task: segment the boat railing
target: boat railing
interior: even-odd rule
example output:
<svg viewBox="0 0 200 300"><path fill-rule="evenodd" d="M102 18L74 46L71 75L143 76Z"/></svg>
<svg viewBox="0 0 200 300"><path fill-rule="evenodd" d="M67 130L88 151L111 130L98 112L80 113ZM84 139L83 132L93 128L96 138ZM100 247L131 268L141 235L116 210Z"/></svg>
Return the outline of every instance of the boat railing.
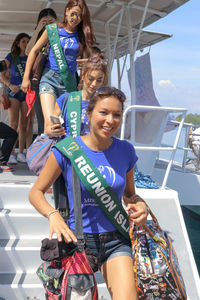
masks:
<svg viewBox="0 0 200 300"><path fill-rule="evenodd" d="M188 152L193 152L192 148L189 145L189 133L191 129L199 128L200 126L200 125L196 125L191 123L185 123L185 121L182 128L185 129L184 132L184 145L182 146L178 146L177 149L180 150L184 151L183 155L182 166L183 170L186 171L186 167L188 158ZM176 121L172 121L174 125L179 125L180 122ZM200 136L197 134L191 133L191 135L196 136ZM191 158L188 160L196 160L196 158Z"/></svg>
<svg viewBox="0 0 200 300"><path fill-rule="evenodd" d="M176 151L178 147L178 144L181 132L184 122L187 110L188 109L181 108L165 107L153 106L133 105L129 105L125 110L123 114L122 121L120 139L124 139L125 135L126 127L126 121L127 115L131 110L131 141L133 144L136 150L153 151L170 151L171 153L167 166L161 187L161 189L164 189L166 185L168 178L173 162ZM169 118L169 114L172 113L181 113L181 119L179 123L177 125L178 128L176 136L174 142L172 146L162 146L161 143L162 137L164 133L166 127L166 123L164 121L163 124L159 124L157 125L161 127L159 129L162 134L160 135L159 146L155 145L147 146L149 145L139 145L138 146L134 139L135 133L135 117L136 111L140 111L145 112L150 111L165 112L165 116L163 117L167 120Z"/></svg>

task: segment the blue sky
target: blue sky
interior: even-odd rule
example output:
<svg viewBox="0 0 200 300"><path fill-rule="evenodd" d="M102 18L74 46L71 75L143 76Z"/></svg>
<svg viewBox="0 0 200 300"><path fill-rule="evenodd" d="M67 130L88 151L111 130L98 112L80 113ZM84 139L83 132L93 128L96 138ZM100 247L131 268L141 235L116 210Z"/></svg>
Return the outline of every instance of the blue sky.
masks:
<svg viewBox="0 0 200 300"><path fill-rule="evenodd" d="M191 0L159 21L145 28L148 30L172 34L172 37L151 47L150 52L154 89L157 98L162 106L179 107L187 108L189 113L196 113L200 114L200 0ZM127 89L127 79L125 74L122 84L122 88L128 96ZM140 53L135 56L141 55Z"/></svg>

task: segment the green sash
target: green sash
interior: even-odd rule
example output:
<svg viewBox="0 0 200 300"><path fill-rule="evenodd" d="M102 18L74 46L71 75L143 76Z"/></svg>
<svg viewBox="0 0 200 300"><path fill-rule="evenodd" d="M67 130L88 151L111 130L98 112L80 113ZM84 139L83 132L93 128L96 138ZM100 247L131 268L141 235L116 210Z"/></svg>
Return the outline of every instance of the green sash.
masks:
<svg viewBox="0 0 200 300"><path fill-rule="evenodd" d="M54 55L59 71L61 77L64 85L68 93L69 92L76 91L77 89L77 85L75 79L72 75L68 67L62 48L60 41L60 38L58 32L57 25L58 24L54 23L46 26L47 31L50 44L53 51Z"/></svg>
<svg viewBox="0 0 200 300"><path fill-rule="evenodd" d="M70 134L71 136L75 137L80 135L81 127L81 111L82 95L82 91L78 91L76 92L71 92L68 99L67 104L67 111L68 125L70 130Z"/></svg>
<svg viewBox="0 0 200 300"><path fill-rule="evenodd" d="M23 78L25 70L24 66L21 61L19 57L20 56L14 56L16 57L11 57L13 58L13 62L17 70L17 71L21 78L22 81L23 79Z"/></svg>
<svg viewBox="0 0 200 300"><path fill-rule="evenodd" d="M79 178L87 190L95 200L104 212L109 219L120 233L124 235L125 238L129 240L129 226L128 217L120 201L115 193L112 189L108 184L99 171L91 161L73 137L69 136L60 141L54 145L58 150L70 160Z"/></svg>

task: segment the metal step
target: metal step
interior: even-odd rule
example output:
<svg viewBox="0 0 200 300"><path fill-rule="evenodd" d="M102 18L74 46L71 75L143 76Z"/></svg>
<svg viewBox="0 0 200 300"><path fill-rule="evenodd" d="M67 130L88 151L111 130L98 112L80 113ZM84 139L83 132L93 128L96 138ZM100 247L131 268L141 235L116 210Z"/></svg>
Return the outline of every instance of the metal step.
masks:
<svg viewBox="0 0 200 300"><path fill-rule="evenodd" d="M21 273L10 273L8 274L0 274L0 293L1 297L5 298L5 300L45 300L44 289L39 279L35 273L27 273L29 274ZM97 272L95 275L97 280L98 286L99 300L111 300L110 296L107 289L100 272Z"/></svg>
<svg viewBox="0 0 200 300"><path fill-rule="evenodd" d="M38 213L34 208L28 209L20 209L13 208L15 209L0 209L0 235L1 239L18 238L30 238L30 237L34 239L38 237L41 238L48 237L49 231L48 223L48 219L45 218Z"/></svg>
<svg viewBox="0 0 200 300"><path fill-rule="evenodd" d="M0 184L0 208L10 209L15 208L28 208L33 209L33 207L30 203L28 197L30 191L32 186L32 184L25 185L19 184L20 185L14 184ZM52 193L46 193L45 196L48 202L49 201L53 206L53 200Z"/></svg>
<svg viewBox="0 0 200 300"><path fill-rule="evenodd" d="M26 272L28 273L35 272L41 262L40 254L41 240L39 239L25 239L21 240L17 239L0 239L0 273L13 273Z"/></svg>

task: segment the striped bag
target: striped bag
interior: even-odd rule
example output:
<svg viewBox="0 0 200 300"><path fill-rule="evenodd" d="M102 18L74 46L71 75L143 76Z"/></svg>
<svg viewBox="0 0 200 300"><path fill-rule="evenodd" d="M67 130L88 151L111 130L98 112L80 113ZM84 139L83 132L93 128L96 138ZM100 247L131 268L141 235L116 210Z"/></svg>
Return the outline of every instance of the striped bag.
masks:
<svg viewBox="0 0 200 300"><path fill-rule="evenodd" d="M169 237L166 232L161 229L156 218L153 214L151 210L149 210L152 219L147 221L146 225L139 227L133 225L133 222L130 221L130 229L129 233L131 238L133 259L134 271L135 278L138 296L138 299L153 300L165 299L172 300L185 300L187 299L185 287L179 266L178 259Z"/></svg>

